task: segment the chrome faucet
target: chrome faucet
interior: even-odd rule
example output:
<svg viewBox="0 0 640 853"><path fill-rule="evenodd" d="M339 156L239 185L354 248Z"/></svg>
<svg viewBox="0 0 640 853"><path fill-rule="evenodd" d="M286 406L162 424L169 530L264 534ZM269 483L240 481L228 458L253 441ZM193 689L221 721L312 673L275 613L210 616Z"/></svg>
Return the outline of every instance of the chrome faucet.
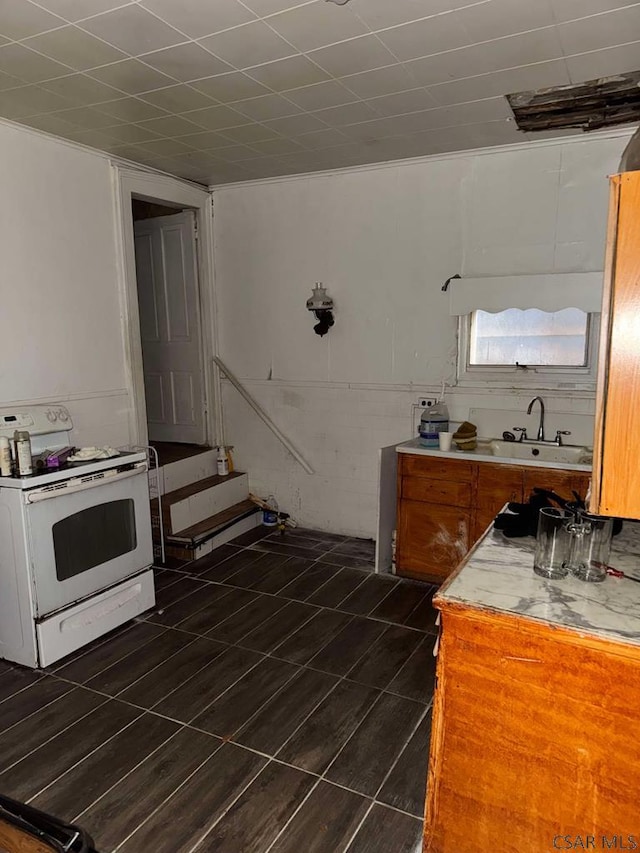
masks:
<svg viewBox="0 0 640 853"><path fill-rule="evenodd" d="M538 431L537 436L537 441L544 441L544 426L545 408L543 400L540 396L535 396L530 402L527 410L527 414L530 415L532 411L533 406L536 401L538 401L540 405L540 418Z"/></svg>

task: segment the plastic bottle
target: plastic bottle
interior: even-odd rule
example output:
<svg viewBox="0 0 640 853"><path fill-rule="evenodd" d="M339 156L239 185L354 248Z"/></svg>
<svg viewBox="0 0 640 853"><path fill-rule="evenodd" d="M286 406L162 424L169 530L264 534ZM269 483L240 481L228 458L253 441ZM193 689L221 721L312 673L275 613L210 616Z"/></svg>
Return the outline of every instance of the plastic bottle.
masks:
<svg viewBox="0 0 640 853"><path fill-rule="evenodd" d="M30 435L28 431L20 431L16 430L14 434L15 452L16 472L18 476L24 476L32 474L32 460Z"/></svg>
<svg viewBox="0 0 640 853"><path fill-rule="evenodd" d="M440 398L433 406L423 412L419 425L420 443L422 446L436 448L439 446L439 432L449 430L449 414L448 409L444 400L444 381L443 383Z"/></svg>
<svg viewBox="0 0 640 853"><path fill-rule="evenodd" d="M11 477L11 453L9 439L5 436L0 436L0 476L7 477Z"/></svg>
<svg viewBox="0 0 640 853"><path fill-rule="evenodd" d="M229 473L229 461L226 450L226 446L218 446L217 465L217 474L220 476L227 476Z"/></svg>

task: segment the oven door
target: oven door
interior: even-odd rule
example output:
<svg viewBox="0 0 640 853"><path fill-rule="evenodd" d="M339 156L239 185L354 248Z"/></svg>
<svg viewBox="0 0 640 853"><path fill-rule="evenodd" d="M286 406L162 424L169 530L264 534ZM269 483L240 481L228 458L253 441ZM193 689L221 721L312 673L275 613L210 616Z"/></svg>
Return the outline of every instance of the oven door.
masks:
<svg viewBox="0 0 640 853"><path fill-rule="evenodd" d="M153 559L149 496L146 462L123 471L112 470L67 481L53 488L32 489L24 493L30 560L35 594L36 616L41 617L100 591L151 565Z"/></svg>

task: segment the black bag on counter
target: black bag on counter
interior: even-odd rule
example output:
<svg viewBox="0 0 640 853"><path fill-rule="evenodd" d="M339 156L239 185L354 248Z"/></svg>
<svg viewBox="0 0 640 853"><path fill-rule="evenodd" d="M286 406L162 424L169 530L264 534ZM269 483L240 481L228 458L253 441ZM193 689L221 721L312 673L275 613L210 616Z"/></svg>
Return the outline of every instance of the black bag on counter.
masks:
<svg viewBox="0 0 640 853"><path fill-rule="evenodd" d="M536 536L537 532L539 510L545 507L558 507L570 510L586 509L585 502L577 492L573 492L574 500L570 501L563 498L550 490L535 487L527 503L508 503L507 512L498 514L494 522L494 528L502 531L506 538L515 538L527 536ZM622 529L622 519L615 518L613 524L613 536L619 534Z"/></svg>

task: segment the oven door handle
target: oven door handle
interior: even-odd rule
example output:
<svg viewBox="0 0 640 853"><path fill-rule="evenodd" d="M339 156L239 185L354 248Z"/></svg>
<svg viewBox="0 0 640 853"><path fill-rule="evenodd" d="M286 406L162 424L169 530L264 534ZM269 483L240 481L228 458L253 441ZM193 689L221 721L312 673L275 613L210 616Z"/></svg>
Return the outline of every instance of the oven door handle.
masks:
<svg viewBox="0 0 640 853"><path fill-rule="evenodd" d="M118 472L116 468L92 475L88 475L79 482L67 481L68 485L60 486L51 486L40 489L34 489L26 493L26 503L34 503L65 496L100 486L104 484L117 482L146 472L148 467L146 462L136 463L133 469Z"/></svg>

